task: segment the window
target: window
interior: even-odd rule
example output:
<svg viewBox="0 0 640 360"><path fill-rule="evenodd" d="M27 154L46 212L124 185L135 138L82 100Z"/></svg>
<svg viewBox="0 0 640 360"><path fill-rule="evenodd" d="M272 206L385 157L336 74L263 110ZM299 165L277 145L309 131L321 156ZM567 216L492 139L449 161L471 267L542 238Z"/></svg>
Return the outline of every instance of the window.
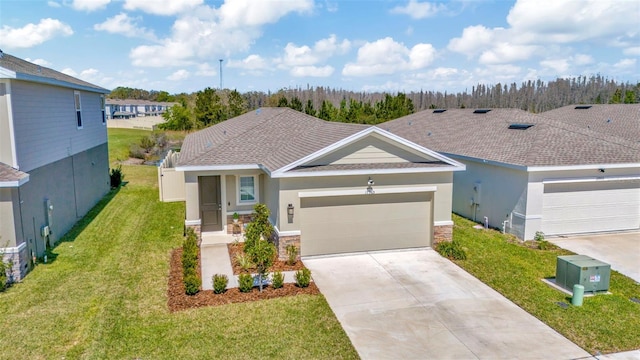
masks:
<svg viewBox="0 0 640 360"><path fill-rule="evenodd" d="M258 193L257 182L257 176L239 176L237 181L238 197L238 204L252 204L257 202Z"/></svg>
<svg viewBox="0 0 640 360"><path fill-rule="evenodd" d="M83 128L82 118L81 111L81 99L80 94L78 91L74 91L75 104L76 114L77 124L77 128L79 129Z"/></svg>
<svg viewBox="0 0 640 360"><path fill-rule="evenodd" d="M101 95L101 105L102 123L104 125L106 125L105 105L105 96L103 95Z"/></svg>

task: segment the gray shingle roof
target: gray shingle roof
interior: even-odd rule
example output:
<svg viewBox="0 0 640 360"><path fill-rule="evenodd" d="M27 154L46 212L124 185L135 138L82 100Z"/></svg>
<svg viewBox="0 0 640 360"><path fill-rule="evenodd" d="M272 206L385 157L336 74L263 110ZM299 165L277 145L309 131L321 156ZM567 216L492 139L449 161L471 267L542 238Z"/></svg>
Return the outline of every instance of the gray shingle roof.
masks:
<svg viewBox="0 0 640 360"><path fill-rule="evenodd" d="M576 126L593 130L601 133L624 138L633 142L640 142L640 104L596 104L594 105L580 105L580 107L591 106L587 109L576 109L576 105L567 106L541 113L541 115L555 120L560 121Z"/></svg>
<svg viewBox="0 0 640 360"><path fill-rule="evenodd" d="M357 133L368 127L364 125L329 122L286 108L261 108L215 125L187 136L182 146L177 166L247 165L259 164L271 171L279 169L347 137Z"/></svg>
<svg viewBox="0 0 640 360"><path fill-rule="evenodd" d="M426 110L379 125L381 128L435 151L522 166L563 166L620 163L640 163L640 146L628 140L572 125L516 109L493 109L485 114L474 114L472 109L451 109L441 113L435 113L431 110ZM535 124L527 130L511 130L507 127L512 123L527 124Z"/></svg>
<svg viewBox="0 0 640 360"><path fill-rule="evenodd" d="M28 177L28 174L21 171L17 170L6 164L0 162L0 182L18 182Z"/></svg>
<svg viewBox="0 0 640 360"><path fill-rule="evenodd" d="M55 85L94 91L104 93L109 93L110 91L101 87L65 74L52 69L35 64L29 62L5 53L0 53L0 79L7 76L1 72L2 68L16 73L16 79L35 82L48 83Z"/></svg>

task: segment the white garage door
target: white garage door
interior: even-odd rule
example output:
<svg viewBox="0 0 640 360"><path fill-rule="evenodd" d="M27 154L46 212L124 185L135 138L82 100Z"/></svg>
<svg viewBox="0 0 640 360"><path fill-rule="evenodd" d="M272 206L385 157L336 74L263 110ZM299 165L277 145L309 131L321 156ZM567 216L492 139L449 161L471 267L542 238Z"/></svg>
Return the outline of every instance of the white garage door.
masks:
<svg viewBox="0 0 640 360"><path fill-rule="evenodd" d="M556 235L576 233L597 232L636 229L640 228L640 181L609 181L557 184L545 184L543 201L542 230L546 235Z"/></svg>
<svg viewBox="0 0 640 360"><path fill-rule="evenodd" d="M359 195L301 198L301 256L419 247L430 246L432 234L432 192L415 193Z"/></svg>

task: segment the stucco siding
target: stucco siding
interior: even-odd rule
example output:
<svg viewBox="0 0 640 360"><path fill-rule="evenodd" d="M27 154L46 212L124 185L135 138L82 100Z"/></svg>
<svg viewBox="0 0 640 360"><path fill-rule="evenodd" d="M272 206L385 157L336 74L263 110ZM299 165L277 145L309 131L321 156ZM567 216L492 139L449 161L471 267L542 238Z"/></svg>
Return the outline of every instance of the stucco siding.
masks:
<svg viewBox="0 0 640 360"><path fill-rule="evenodd" d="M0 248L17 246L16 239L17 239L15 221L16 221L14 207L18 201L17 196L17 188L0 188Z"/></svg>
<svg viewBox="0 0 640 360"><path fill-rule="evenodd" d="M106 126L102 122L100 94L80 90L81 98L81 109L83 128L77 129L76 113L74 103L74 93L73 89L51 86L20 81L11 81L11 93L14 128L16 140L16 154L20 170L28 172L31 170L82 152L107 142Z"/></svg>
<svg viewBox="0 0 640 360"><path fill-rule="evenodd" d="M437 186L433 201L434 205L433 222L447 222L451 220L452 172L443 172L445 173L375 175L371 177L375 182L374 189L406 187ZM294 204L294 213L300 209L299 192L309 191L346 190L361 190L364 195L366 191L369 176L359 175L341 176L314 178L286 178L280 179L280 196L278 210L281 214L286 214L286 208L288 204ZM291 222L280 221L280 231L300 231L300 221L299 216L294 216Z"/></svg>
<svg viewBox="0 0 640 360"><path fill-rule="evenodd" d="M525 229L525 222L523 216L527 216L527 173L523 171L476 162L458 159L466 165L466 171L453 173L453 212L470 219L482 222L484 217L488 218L490 227L502 228L504 220L508 220L507 231L520 237L524 235ZM479 184L480 194L473 190ZM474 202L479 202L478 206L472 204L472 197Z"/></svg>

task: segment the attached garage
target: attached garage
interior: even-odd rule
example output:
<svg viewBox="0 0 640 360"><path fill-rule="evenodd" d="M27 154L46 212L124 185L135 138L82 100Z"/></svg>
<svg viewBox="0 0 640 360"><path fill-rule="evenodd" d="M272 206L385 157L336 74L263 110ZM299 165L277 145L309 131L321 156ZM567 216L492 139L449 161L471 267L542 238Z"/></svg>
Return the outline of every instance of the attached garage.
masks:
<svg viewBox="0 0 640 360"><path fill-rule="evenodd" d="M372 194L354 193L318 192L300 193L301 249L301 256L421 247L431 246L433 232L433 192L436 188L423 188L397 192L387 189L387 194L380 190Z"/></svg>
<svg viewBox="0 0 640 360"><path fill-rule="evenodd" d="M560 183L548 183L544 185L542 220L542 230L545 235L555 235L636 229L640 229L640 179L621 181L603 181Z"/></svg>

